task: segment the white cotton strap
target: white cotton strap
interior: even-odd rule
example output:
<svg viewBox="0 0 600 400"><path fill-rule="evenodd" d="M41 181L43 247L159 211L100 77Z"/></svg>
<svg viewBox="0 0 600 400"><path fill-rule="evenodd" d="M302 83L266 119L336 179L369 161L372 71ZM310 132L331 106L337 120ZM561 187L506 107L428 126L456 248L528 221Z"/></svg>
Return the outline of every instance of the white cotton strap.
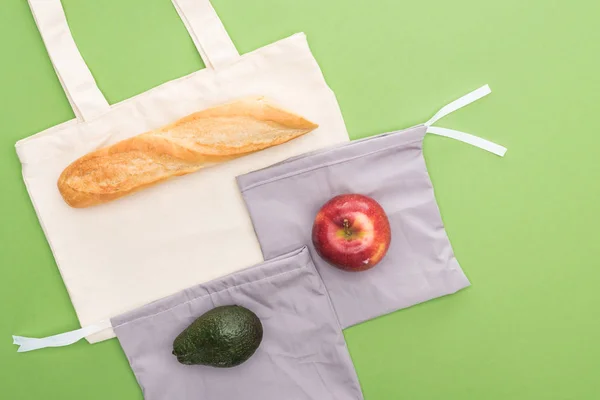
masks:
<svg viewBox="0 0 600 400"><path fill-rule="evenodd" d="M455 139L490 152L502 157L506 154L507 148L476 136L466 133L450 129L431 126L440 119L455 111L468 105L486 96L492 92L488 84L450 103L442 108L428 121L424 124L427 128L427 133L430 133Z"/></svg>
<svg viewBox="0 0 600 400"><path fill-rule="evenodd" d="M87 121L107 111L110 106L96 84L95 80L78 50L70 31L60 0L28 0L32 13L54 68L77 118L82 121Z"/></svg>
<svg viewBox="0 0 600 400"><path fill-rule="evenodd" d="M108 320L101 322L98 324L72 331L44 338L33 338L17 336L13 336L13 343L20 346L17 352L26 352L49 347L63 347L75 343L85 337L107 329L111 328L111 322Z"/></svg>
<svg viewBox="0 0 600 400"><path fill-rule="evenodd" d="M486 85L452 102L445 106L441 109L428 121L423 125L430 126L436 123L437 121L451 113L472 103L491 93L490 85Z"/></svg>
<svg viewBox="0 0 600 400"><path fill-rule="evenodd" d="M217 69L232 62L238 58L239 54L212 5L209 0L172 0L175 7L186 27L207 68Z"/></svg>
<svg viewBox="0 0 600 400"><path fill-rule="evenodd" d="M441 136L452 138L457 140L474 146L490 152L501 157L505 155L507 149L504 147L479 137L466 133L450 129L438 127L433 127L429 126L427 129L427 133L429 133Z"/></svg>

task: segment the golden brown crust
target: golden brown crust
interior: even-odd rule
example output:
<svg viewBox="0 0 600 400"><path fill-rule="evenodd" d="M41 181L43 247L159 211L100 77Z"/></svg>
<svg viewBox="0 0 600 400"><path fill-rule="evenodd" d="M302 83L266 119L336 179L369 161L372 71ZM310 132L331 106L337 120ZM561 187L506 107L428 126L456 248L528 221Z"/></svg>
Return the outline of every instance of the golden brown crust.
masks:
<svg viewBox="0 0 600 400"><path fill-rule="evenodd" d="M262 97L241 100L194 113L164 127L144 133L90 153L76 160L65 169L58 180L58 188L66 203L73 207L80 208L106 203L173 177L187 174L208 166L281 144L314 130L318 125L290 112L275 107Z"/></svg>

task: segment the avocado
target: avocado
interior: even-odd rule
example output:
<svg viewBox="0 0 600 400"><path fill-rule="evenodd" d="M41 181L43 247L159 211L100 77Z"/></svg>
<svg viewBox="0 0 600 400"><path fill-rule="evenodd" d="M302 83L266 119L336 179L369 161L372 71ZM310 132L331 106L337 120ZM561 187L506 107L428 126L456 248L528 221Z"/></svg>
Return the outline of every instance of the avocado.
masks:
<svg viewBox="0 0 600 400"><path fill-rule="evenodd" d="M241 306L229 305L214 308L198 318L175 339L173 345L173 353L179 362L186 365L206 365L219 368L227 368L239 365L249 359L255 352L261 343L263 335L263 328L260 319L251 311Z"/></svg>

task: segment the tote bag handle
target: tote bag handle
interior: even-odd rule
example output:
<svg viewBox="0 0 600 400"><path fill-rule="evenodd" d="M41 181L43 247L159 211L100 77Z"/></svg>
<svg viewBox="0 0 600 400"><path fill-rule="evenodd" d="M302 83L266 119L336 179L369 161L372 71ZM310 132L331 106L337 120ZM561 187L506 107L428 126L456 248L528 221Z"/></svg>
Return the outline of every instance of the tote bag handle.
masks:
<svg viewBox="0 0 600 400"><path fill-rule="evenodd" d="M239 54L212 5L209 0L172 0L172 2L185 25L191 37L207 68L217 69L232 62L238 58Z"/></svg>
<svg viewBox="0 0 600 400"><path fill-rule="evenodd" d="M110 107L79 51L73 38L60 0L28 0L33 16L46 48L56 73L76 116L79 121L88 121L108 111ZM216 13L209 0L172 0L207 68L214 69L222 67L238 58L239 54Z"/></svg>

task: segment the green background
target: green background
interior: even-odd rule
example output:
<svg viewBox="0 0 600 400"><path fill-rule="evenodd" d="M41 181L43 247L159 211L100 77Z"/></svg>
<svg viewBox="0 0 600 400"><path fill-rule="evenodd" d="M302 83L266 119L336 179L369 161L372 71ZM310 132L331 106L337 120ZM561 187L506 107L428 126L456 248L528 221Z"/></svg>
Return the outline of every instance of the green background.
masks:
<svg viewBox="0 0 600 400"><path fill-rule="evenodd" d="M473 286L457 294L388 315L344 331L367 400L422 399L600 399L600 264L598 260L600 179L598 113L600 102L600 2L593 0L453 0L363 0L213 0L214 5L242 54L299 31L304 31L327 80L336 93L352 139L425 122L440 106L488 82L495 93L445 119L439 125L478 134L510 148L504 159L452 140L433 136L426 138L425 154L448 233L456 253ZM17 140L74 117L51 66L25 0L2 0L0 7L0 223L0 397L8 399L139 399L143 396L116 339L91 346L84 342L68 347L17 355L10 334L43 336L77 328L75 314L23 184L14 145ZM62 0L76 40L106 97L113 103L204 67L169 0Z"/></svg>

